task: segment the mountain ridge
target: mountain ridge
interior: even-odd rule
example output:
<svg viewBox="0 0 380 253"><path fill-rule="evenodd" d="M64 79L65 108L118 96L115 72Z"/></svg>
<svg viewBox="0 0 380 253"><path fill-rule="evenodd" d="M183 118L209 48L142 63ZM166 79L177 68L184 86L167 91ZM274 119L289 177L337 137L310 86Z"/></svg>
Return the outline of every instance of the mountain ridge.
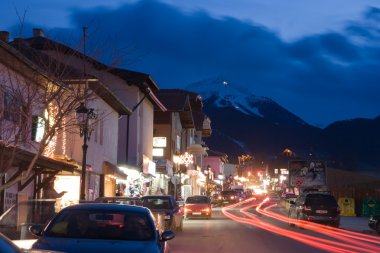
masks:
<svg viewBox="0 0 380 253"><path fill-rule="evenodd" d="M373 119L353 119L334 122L323 128L311 125L306 122L269 98L256 96L247 91L243 92L237 89L221 78L203 80L189 85L185 89L201 94L203 101L203 112L210 117L213 134L204 140L210 149L226 153L232 162L237 162L237 157L243 154L250 154L258 160L266 161L276 159L284 149L291 149L300 159L319 159L329 161L332 166L348 170L376 170L380 161L378 154L380 153L380 130L380 116Z"/></svg>

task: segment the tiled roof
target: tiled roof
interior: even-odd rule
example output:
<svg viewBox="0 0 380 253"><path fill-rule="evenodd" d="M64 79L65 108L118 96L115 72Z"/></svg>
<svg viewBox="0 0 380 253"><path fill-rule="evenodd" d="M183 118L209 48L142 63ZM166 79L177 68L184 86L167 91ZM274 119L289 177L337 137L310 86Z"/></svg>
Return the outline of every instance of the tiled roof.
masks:
<svg viewBox="0 0 380 253"><path fill-rule="evenodd" d="M57 50L67 55L73 55L79 58L85 58L87 62L91 63L95 69L107 72L117 76L126 81L127 85L134 85L138 87L147 97L151 102L161 110L165 111L166 109L151 91L156 92L158 89L158 87L151 77L147 74L128 70L111 67L100 62L76 50L65 45L42 36L35 37L22 40L30 45L29 46L37 50Z"/></svg>

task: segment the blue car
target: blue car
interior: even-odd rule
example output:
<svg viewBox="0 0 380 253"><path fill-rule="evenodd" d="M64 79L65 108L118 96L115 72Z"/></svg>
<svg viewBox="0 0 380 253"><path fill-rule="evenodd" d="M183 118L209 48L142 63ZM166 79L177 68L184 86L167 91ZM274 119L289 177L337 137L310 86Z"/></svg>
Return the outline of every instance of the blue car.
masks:
<svg viewBox="0 0 380 253"><path fill-rule="evenodd" d="M32 250L51 250L70 253L79 252L93 252L91 253L118 252L153 253L162 253L169 252L169 248L168 241L175 237L175 233L171 231L165 231L161 233L157 228L152 213L146 207L115 204L95 203L88 203L67 207L61 210L57 215L45 228L40 225L32 225L29 230L40 238L32 245Z"/></svg>

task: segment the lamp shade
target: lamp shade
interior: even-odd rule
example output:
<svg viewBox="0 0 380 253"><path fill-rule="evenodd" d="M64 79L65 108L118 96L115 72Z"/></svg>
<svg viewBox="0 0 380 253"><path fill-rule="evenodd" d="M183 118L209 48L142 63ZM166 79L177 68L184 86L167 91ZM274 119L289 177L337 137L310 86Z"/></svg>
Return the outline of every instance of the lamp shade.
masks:
<svg viewBox="0 0 380 253"><path fill-rule="evenodd" d="M81 125L85 125L87 120L89 109L83 104L85 103L81 103L79 107L77 108L76 109L76 119L78 124Z"/></svg>

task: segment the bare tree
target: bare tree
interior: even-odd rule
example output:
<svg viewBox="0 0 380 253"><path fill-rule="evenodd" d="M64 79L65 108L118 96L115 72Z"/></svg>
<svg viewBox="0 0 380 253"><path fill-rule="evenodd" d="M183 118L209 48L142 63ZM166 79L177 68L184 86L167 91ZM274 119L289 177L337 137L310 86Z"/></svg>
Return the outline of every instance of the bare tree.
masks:
<svg viewBox="0 0 380 253"><path fill-rule="evenodd" d="M17 155L20 150L27 150L33 152L34 156L28 165L27 170L12 180L0 186L0 190L5 189L20 181L30 179L32 171L38 160L47 150L52 141L60 131L75 132L77 128L74 115L76 109L82 103L95 99L94 93L89 87L88 83L89 77L82 73L59 61L27 46L21 41L11 47L7 45L1 48L0 67L0 103L0 113L0 152L0 172L2 176L15 164ZM36 136L31 129L43 129L42 134Z"/></svg>

